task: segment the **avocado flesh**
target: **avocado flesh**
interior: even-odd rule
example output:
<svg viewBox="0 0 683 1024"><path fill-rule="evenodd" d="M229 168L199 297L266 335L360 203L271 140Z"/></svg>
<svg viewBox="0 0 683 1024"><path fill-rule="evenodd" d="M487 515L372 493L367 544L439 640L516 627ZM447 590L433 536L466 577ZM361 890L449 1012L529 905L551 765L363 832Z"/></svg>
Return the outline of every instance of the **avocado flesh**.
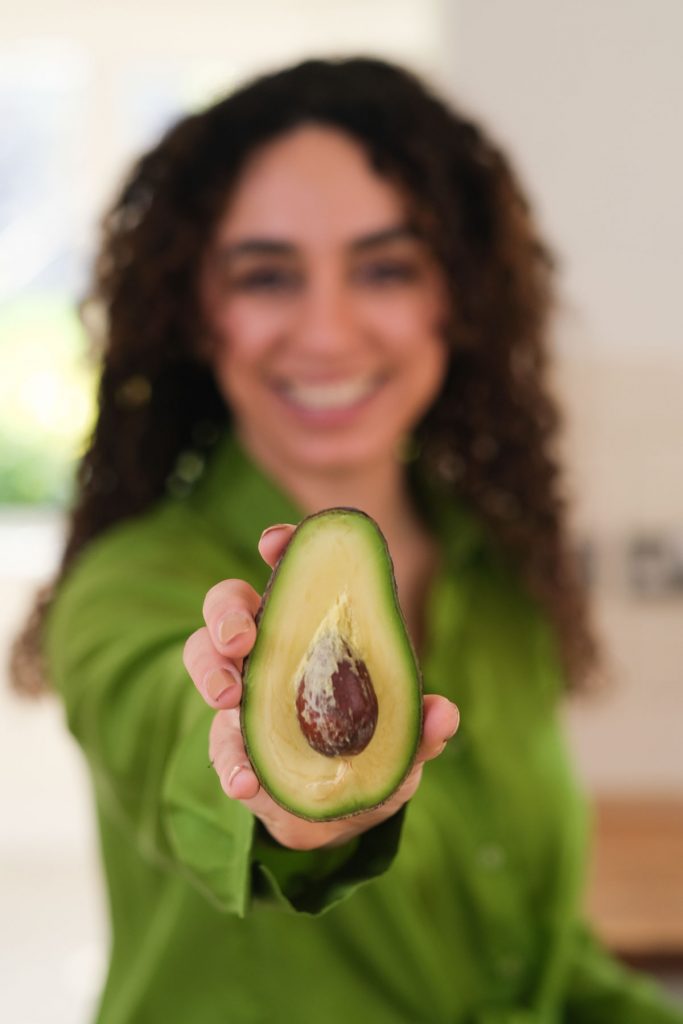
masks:
<svg viewBox="0 0 683 1024"><path fill-rule="evenodd" d="M357 510L333 509L306 518L297 529L270 580L261 606L256 643L245 667L241 720L247 753L262 785L281 806L309 820L329 820L355 814L384 802L401 783L411 768L421 733L422 691L419 671L397 599L391 560L383 537L374 521ZM296 701L303 675L315 662L311 655L337 633L366 667L377 703L376 719L368 743L358 752L331 756L313 748L303 731Z"/></svg>

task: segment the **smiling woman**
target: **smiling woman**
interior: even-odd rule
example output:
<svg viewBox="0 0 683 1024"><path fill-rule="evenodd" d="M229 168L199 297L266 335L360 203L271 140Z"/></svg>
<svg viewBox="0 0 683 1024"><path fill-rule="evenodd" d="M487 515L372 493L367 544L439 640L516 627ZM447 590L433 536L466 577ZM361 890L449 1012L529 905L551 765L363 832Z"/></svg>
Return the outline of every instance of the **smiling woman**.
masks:
<svg viewBox="0 0 683 1024"><path fill-rule="evenodd" d="M447 311L445 281L429 247L406 222L410 212L397 187L373 170L362 147L345 133L320 125L305 125L260 149L248 162L208 252L201 283L210 347L210 359L220 391L235 415L239 434L246 447L294 496L309 504L302 489L312 470L357 475L361 466L385 480L391 494L396 489L386 478L396 474L395 447L431 405L443 381L448 356L443 331Z"/></svg>
<svg viewBox="0 0 683 1024"><path fill-rule="evenodd" d="M115 937L97 1024L364 1021L375 1024L618 1021L622 1024L680 1024L682 1018L645 982L624 972L596 943L580 919L586 819L564 752L558 709L564 689L585 682L598 657L571 552L560 468L554 453L558 414L545 380L545 335L551 303L551 262L508 161L476 125L444 104L410 73L377 60L311 61L256 80L204 112L179 123L136 165L107 218L93 297L105 307L107 327L98 421L83 463L60 578L17 651L17 675L26 678L40 650L92 772ZM381 628L378 592L362 582L367 560L340 544L335 571L354 600L354 620L325 569L338 534L326 534L302 573L285 557L287 585L267 657L268 695L258 717L259 757L267 759L282 722L311 767L301 787L351 775L355 757L364 761L371 800L351 816L307 821L264 791L249 759L240 727L244 660L269 633L260 616L261 594L303 515L333 506L354 506L374 517L387 539L406 631L401 642L420 656L426 696L403 704L379 683L396 652L396 631ZM324 674L344 630L360 638L380 695L362 735L339 735L309 718L315 692L337 720L350 695ZM388 737L408 773L383 803L374 804ZM316 639L325 641L308 689L294 678ZM292 770L287 807L306 805ZM271 759L272 786L279 791L277 758Z"/></svg>

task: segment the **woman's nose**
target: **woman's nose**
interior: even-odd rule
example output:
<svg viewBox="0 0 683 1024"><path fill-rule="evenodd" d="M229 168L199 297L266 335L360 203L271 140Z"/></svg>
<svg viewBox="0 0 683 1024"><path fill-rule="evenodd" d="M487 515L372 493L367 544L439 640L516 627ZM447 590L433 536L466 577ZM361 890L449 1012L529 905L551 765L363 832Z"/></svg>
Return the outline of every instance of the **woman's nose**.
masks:
<svg viewBox="0 0 683 1024"><path fill-rule="evenodd" d="M352 298L345 282L326 278L311 283L302 296L296 328L296 337L298 342L308 353L326 355L345 353L354 347L355 321Z"/></svg>

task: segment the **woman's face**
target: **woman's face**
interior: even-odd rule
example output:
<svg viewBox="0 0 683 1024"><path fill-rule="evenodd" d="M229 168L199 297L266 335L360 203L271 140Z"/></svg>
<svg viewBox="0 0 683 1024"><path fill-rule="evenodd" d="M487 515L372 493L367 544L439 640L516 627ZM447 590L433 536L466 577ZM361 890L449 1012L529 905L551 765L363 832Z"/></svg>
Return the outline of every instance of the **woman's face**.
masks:
<svg viewBox="0 0 683 1024"><path fill-rule="evenodd" d="M444 376L447 355L441 331L448 311L443 277L428 249L412 230L403 198L395 186L373 171L362 148L352 138L333 128L307 124L265 145L249 160L216 231L201 272L200 293L210 340L212 363L218 387L232 411L241 439L250 452L265 463L296 471L344 472L396 457L399 442L432 403Z"/></svg>

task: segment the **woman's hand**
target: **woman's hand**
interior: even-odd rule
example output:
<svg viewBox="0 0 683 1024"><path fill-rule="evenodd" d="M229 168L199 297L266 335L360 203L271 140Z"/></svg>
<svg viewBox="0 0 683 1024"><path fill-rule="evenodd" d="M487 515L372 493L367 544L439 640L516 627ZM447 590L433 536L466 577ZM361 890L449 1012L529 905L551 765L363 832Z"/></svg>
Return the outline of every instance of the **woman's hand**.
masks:
<svg viewBox="0 0 683 1024"><path fill-rule="evenodd" d="M184 649L184 663L199 692L210 707L217 709L210 733L209 756L227 796L241 801L263 824L276 841L289 848L301 850L340 845L393 815L413 796L419 784L424 763L438 756L458 728L459 716L457 707L444 697L429 695L424 698L423 733L414 764L406 780L387 802L376 809L342 820L318 823L305 821L280 807L262 788L247 758L240 729L239 708L242 693L241 674L243 660L253 647L256 635L255 617L261 598L248 583L237 579L221 581L207 593L202 612L206 625L190 636ZM294 526L282 525L264 530L259 543L259 552L269 566L273 567L294 532Z"/></svg>

